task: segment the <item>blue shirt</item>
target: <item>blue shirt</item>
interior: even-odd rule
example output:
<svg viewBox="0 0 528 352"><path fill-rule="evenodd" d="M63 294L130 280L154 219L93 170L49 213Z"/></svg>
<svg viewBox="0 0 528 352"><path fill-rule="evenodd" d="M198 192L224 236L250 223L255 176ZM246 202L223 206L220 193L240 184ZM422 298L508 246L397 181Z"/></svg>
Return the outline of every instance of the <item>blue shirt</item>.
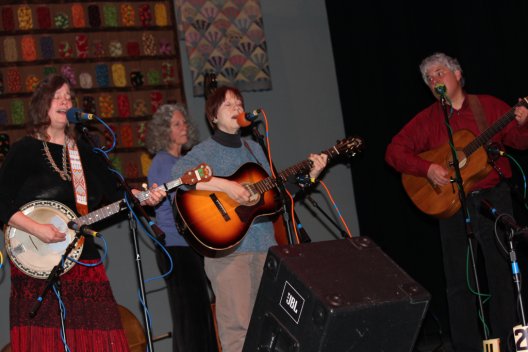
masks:
<svg viewBox="0 0 528 352"><path fill-rule="evenodd" d="M173 168L172 173L172 178L178 178L187 170L195 167L201 163L206 163L212 168L214 176L230 176L244 164L249 162L258 163L270 174L270 169L266 158L260 146L255 142L250 140L246 140L251 149L251 153L243 143L237 147L223 145L210 137L201 143L193 147L191 151L180 159ZM275 240L273 225L271 221L266 217L259 217L253 222L241 243L235 252L262 251L267 251L269 247L277 244Z"/></svg>
<svg viewBox="0 0 528 352"><path fill-rule="evenodd" d="M172 198L175 193L170 193L167 198L160 203L155 209L156 217L156 221L159 227L164 231L166 236L165 239L166 246L188 246L188 244L178 231L176 227L172 207ZM165 151L160 151L154 157L148 173L148 181L149 185L156 183L160 185L177 178L171 178L171 170L180 158L172 155Z"/></svg>

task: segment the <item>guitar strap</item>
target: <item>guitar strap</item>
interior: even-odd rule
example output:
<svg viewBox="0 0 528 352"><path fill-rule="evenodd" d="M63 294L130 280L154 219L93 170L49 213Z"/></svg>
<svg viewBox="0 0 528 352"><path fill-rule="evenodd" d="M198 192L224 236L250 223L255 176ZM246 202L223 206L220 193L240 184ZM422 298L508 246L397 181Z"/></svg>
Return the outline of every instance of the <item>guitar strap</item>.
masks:
<svg viewBox="0 0 528 352"><path fill-rule="evenodd" d="M87 193L87 186L85 180L82 164L80 159L80 155L76 144L74 140L68 138L66 145L67 147L71 170L73 187L76 201L76 207L78 211L82 216L88 214Z"/></svg>
<svg viewBox="0 0 528 352"><path fill-rule="evenodd" d="M478 127L482 135L488 127L488 123L486 119L484 111L477 96L475 95L468 95L468 101L471 111L472 111ZM490 164L496 171L502 180L504 178L504 174L496 164L495 162L499 156L499 145L495 148L483 148L486 150L488 157L488 161ZM496 151L493 150L496 149Z"/></svg>
<svg viewBox="0 0 528 352"><path fill-rule="evenodd" d="M243 140L244 145L246 148L250 153L258 164L261 166L262 166L261 162L257 159L251 148L247 142L246 140Z"/></svg>
<svg viewBox="0 0 528 352"><path fill-rule="evenodd" d="M480 101L476 95L468 95L468 101L470 109L471 110L473 114L478 127L481 133L483 133L488 127L488 122L487 122L485 114L481 104Z"/></svg>

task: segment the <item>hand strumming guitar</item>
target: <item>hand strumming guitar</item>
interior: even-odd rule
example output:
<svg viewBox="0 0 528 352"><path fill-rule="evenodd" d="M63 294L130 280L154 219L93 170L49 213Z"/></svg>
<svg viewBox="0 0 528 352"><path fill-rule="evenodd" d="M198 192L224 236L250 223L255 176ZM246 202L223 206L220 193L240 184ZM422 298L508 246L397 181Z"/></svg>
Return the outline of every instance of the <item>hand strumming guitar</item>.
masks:
<svg viewBox="0 0 528 352"><path fill-rule="evenodd" d="M441 165L434 163L432 163L429 168L427 174L428 179L434 184L432 185L438 185L443 186L449 183L450 181L449 174L448 170L441 166Z"/></svg>

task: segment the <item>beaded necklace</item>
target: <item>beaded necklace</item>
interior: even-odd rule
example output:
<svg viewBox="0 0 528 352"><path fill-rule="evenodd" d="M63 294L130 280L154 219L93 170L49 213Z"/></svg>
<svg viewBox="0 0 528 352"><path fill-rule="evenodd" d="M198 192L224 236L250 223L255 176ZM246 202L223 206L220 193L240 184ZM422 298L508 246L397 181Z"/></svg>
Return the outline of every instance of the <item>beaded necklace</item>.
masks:
<svg viewBox="0 0 528 352"><path fill-rule="evenodd" d="M63 145L62 154L62 170L58 168L49 150L48 145L46 141L43 141L43 146L45 154L53 170L59 174L61 178L65 181L71 181L71 178L69 173L66 155L66 148L67 138L65 141L65 145Z"/></svg>

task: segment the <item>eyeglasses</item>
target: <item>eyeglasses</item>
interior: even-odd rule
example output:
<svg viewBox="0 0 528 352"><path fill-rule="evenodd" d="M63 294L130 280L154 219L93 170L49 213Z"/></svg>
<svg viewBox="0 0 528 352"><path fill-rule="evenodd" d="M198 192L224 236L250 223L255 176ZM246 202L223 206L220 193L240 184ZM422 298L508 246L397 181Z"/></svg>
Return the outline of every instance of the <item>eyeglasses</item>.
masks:
<svg viewBox="0 0 528 352"><path fill-rule="evenodd" d="M426 75L427 82L429 83L433 83L434 81L435 80L443 77L444 75L445 77L446 71L441 69L430 74Z"/></svg>

